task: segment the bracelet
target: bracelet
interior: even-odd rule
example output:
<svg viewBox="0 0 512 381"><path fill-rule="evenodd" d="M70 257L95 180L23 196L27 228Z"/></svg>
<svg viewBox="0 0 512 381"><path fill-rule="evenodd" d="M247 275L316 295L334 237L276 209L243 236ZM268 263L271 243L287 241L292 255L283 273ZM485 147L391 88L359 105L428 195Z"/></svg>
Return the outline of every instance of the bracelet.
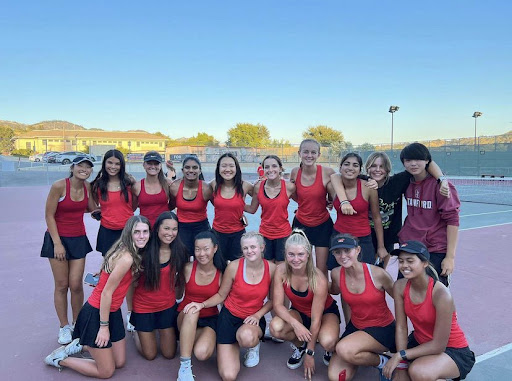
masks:
<svg viewBox="0 0 512 381"><path fill-rule="evenodd" d="M345 204L350 203L350 201L346 200L342 200L344 201L340 201L340 205L344 205Z"/></svg>
<svg viewBox="0 0 512 381"><path fill-rule="evenodd" d="M109 321L101 321L101 319L99 323L101 327L102 326L107 326L109 325Z"/></svg>
<svg viewBox="0 0 512 381"><path fill-rule="evenodd" d="M202 308L206 308L206 306L204 302L200 303L202 304Z"/></svg>

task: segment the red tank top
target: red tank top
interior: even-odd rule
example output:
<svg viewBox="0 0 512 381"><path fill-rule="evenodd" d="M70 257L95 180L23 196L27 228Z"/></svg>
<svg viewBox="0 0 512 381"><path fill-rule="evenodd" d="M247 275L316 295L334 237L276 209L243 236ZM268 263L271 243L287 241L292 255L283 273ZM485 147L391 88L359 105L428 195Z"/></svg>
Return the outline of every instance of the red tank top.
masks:
<svg viewBox="0 0 512 381"><path fill-rule="evenodd" d="M244 227L241 221L245 205L245 200L240 194L236 193L232 198L228 199L222 197L220 188L217 193L215 191L213 195L214 199L214 214L213 229L219 232L227 234L242 231Z"/></svg>
<svg viewBox="0 0 512 381"><path fill-rule="evenodd" d="M420 344L428 342L432 340L436 321L436 310L432 299L432 295L434 287L434 280L430 278L425 298L423 302L418 304L413 304L410 298L410 281L407 282L404 291L404 307L405 313L412 323L414 330L413 334L416 341ZM452 315L451 329L447 347L458 348L463 348L469 346L463 332L458 324L455 310Z"/></svg>
<svg viewBox="0 0 512 381"><path fill-rule="evenodd" d="M359 329L363 329L369 327L384 327L392 323L394 318L385 300L385 291L376 288L370 274L369 265L363 262L363 267L365 286L364 291L360 294L355 294L349 291L346 285L345 269L342 267L340 271L340 284L341 298L350 306L351 312L351 320L354 326Z"/></svg>
<svg viewBox="0 0 512 381"><path fill-rule="evenodd" d="M291 227L288 218L288 211L289 199L287 195L285 180L281 180L281 190L277 197L271 199L264 194L264 187L267 180L264 180L261 184L257 195L259 203L261 206L261 221L259 231L266 239L275 239L287 237L291 234Z"/></svg>
<svg viewBox="0 0 512 381"><path fill-rule="evenodd" d="M261 281L257 284L247 284L243 277L245 259L241 258L239 261L237 272L231 289L223 305L235 316L239 318L244 319L260 310L262 308L265 299L268 295L270 287L271 281L269 266L268 261L263 258L264 266L264 273Z"/></svg>
<svg viewBox="0 0 512 381"><path fill-rule="evenodd" d="M110 312L114 312L118 310L121 306L129 288L133 278L132 273L130 268L124 276L115 290L112 295L112 300L110 308ZM107 282L110 275L102 270L100 274L100 278L97 285L94 289L87 302L92 306L98 309L100 308L101 294Z"/></svg>
<svg viewBox="0 0 512 381"><path fill-rule="evenodd" d="M314 183L310 186L302 186L301 181L302 170L300 167L297 173L295 184L298 203L298 207L296 215L297 220L303 225L311 227L319 226L330 218L329 213L326 208L327 204L326 197L327 191L323 184L322 171L322 167L318 164L317 167L316 177Z"/></svg>
<svg viewBox="0 0 512 381"><path fill-rule="evenodd" d="M192 200L187 200L183 198L184 179L180 183L176 199L177 213L178 218L180 222L184 223L188 223L204 221L207 217L207 204L208 200L204 200L202 189L202 181L199 179L199 183L196 197Z"/></svg>
<svg viewBox="0 0 512 381"><path fill-rule="evenodd" d="M354 200L350 200L351 205L357 213L353 215L343 215L340 209L340 201L336 196L333 205L337 213L337 219L334 225L335 230L340 233L348 233L356 237L361 237L368 236L371 232L370 222L368 216L369 206L369 202L365 200L362 194L361 184L361 180L357 178L357 194Z"/></svg>
<svg viewBox="0 0 512 381"><path fill-rule="evenodd" d="M160 214L164 212L169 210L168 201L168 197L163 188L161 190L158 194L148 194L145 189L145 179L141 179L141 188L140 193L138 197L138 203L140 211L140 215L145 216L153 227L156 221L156 220Z"/></svg>
<svg viewBox="0 0 512 381"><path fill-rule="evenodd" d="M309 287L305 292L299 292L295 290L288 284L285 282L283 283L284 291L286 295L290 301L293 308L311 318L311 310L314 298L314 294ZM324 310L330 307L334 301L334 300L330 294L328 294L324 307ZM301 296L297 294L305 294L305 296Z"/></svg>
<svg viewBox="0 0 512 381"><path fill-rule="evenodd" d="M56 223L59 236L64 237L75 237L84 236L86 233L83 217L88 205L88 195L86 186L84 183L84 197L82 201L78 201L76 202L71 199L70 192L70 178L65 178L66 193L63 200L58 202L56 211L54 216Z"/></svg>
<svg viewBox="0 0 512 381"><path fill-rule="evenodd" d="M159 288L155 290L147 290L144 284L146 279L143 272L138 280L138 284L134 292L133 299L133 311L137 313L153 313L162 311L172 307L176 302L176 298L174 284L174 276L171 277L170 273L171 269L170 262L160 265L160 281Z"/></svg>
<svg viewBox="0 0 512 381"><path fill-rule="evenodd" d="M186 305L192 302L201 303L207 300L218 292L220 287L219 280L221 273L218 269L212 282L207 285L198 285L195 279L196 275L197 263L198 262L194 261L192 267L190 278L185 287L185 295L183 300L178 307L178 311L182 311ZM202 318L218 315L219 312L217 306L205 308L200 311L199 317Z"/></svg>
<svg viewBox="0 0 512 381"><path fill-rule="evenodd" d="M98 197L101 207L101 225L112 230L121 230L125 227L127 220L133 216L131 187L128 187L128 202L125 201L125 197L121 190L117 191L108 191L108 200L102 200L100 192L98 189Z"/></svg>

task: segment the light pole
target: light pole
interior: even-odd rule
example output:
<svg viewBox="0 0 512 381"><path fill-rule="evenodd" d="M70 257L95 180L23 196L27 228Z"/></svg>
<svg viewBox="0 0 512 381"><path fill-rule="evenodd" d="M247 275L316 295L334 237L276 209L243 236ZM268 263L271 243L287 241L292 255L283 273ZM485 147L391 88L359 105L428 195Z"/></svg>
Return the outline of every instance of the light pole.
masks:
<svg viewBox="0 0 512 381"><path fill-rule="evenodd" d="M477 118L481 116L482 116L482 112L477 111L476 110L472 116L474 119L475 117L474 136L474 140L475 152L477 148Z"/></svg>
<svg viewBox="0 0 512 381"><path fill-rule="evenodd" d="M389 111L391 113L392 117L391 135L391 153L393 153L393 137L394 119L394 113L399 110L399 106L390 106Z"/></svg>

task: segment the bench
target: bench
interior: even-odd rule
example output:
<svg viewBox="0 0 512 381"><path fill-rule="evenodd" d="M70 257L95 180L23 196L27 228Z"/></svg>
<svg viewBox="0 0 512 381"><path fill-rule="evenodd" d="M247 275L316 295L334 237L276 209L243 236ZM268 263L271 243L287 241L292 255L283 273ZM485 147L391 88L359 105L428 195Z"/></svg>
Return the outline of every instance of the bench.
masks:
<svg viewBox="0 0 512 381"><path fill-rule="evenodd" d="M487 174L481 174L481 178L487 178L485 177L496 178L503 178L506 176L504 175Z"/></svg>

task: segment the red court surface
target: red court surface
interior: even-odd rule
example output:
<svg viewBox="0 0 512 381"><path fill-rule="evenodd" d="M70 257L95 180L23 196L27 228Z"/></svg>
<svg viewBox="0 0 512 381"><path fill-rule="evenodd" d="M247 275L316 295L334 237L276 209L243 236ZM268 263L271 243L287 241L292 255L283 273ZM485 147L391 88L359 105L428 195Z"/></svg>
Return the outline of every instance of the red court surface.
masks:
<svg viewBox="0 0 512 381"><path fill-rule="evenodd" d="M74 380L86 378L68 369L58 372L55 368L44 365L43 358L58 346L57 342L58 324L53 305L53 281L48 260L39 257L44 232L46 228L44 217L44 205L49 187L45 186L0 188L0 205L2 213L0 234L3 263L1 271L1 325L3 342L0 363L3 379L16 380L38 379L43 380ZM512 289L512 264L510 260L512 232L512 213L508 213L509 220L496 226L478 228L478 224L467 230L461 229L457 253L456 266L451 288L456 304L460 323L467 336L471 348L478 356L511 343ZM291 371L284 365L291 354L288 344L278 344L267 342L262 344L260 365L251 369L241 368L239 380L303 380L302 369ZM152 380L176 380L180 360L165 360L160 357L150 363L137 354L131 337L127 336L127 362L126 367L115 372L114 379ZM193 370L197 380L218 380L215 355L211 360L203 363L193 359ZM317 372L314 379L327 380L327 370L321 359L321 348L317 346L316 366ZM87 256L86 272L95 272L101 264L101 254L94 252ZM86 215L86 226L91 244L95 246L98 223ZM378 380L378 372L374 369L361 369L354 380ZM493 370L501 374L505 368L509 369L512 358L502 359L494 357ZM389 268L391 275L396 276L396 263L392 263ZM471 373L467 380L500 379L495 377L473 378ZM480 225L497 225L487 220L482 217ZM486 360L477 365L481 368L492 362ZM257 230L257 225L252 222L248 230ZM86 299L91 290L85 286ZM485 214L485 209L478 212Z"/></svg>

